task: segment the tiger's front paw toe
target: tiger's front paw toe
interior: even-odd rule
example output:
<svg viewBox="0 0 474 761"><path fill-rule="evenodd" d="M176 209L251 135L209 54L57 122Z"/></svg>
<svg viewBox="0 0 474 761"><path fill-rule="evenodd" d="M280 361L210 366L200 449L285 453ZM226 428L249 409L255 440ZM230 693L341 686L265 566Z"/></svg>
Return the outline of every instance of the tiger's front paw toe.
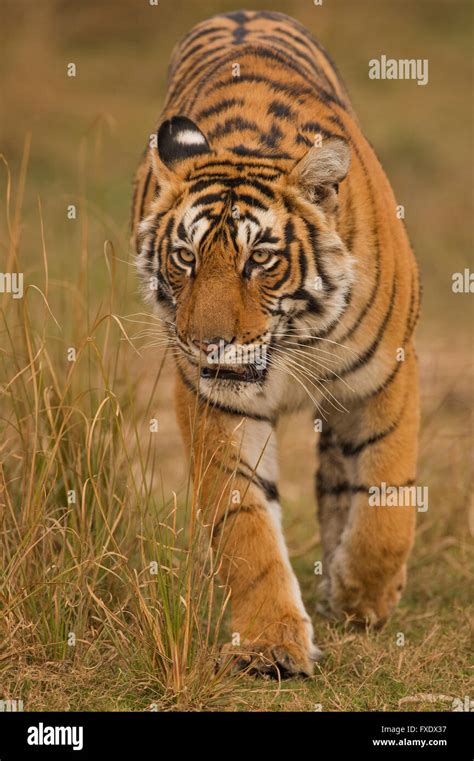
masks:
<svg viewBox="0 0 474 761"><path fill-rule="evenodd" d="M406 580L406 572L404 566L399 572L387 579L381 573L379 578L360 578L357 573L343 557L336 558L331 569L331 580L329 600L329 604L332 611L338 619L350 618L353 623L372 626L376 628L383 626L399 602Z"/></svg>
<svg viewBox="0 0 474 761"><path fill-rule="evenodd" d="M323 658L320 650L314 646L309 653L297 645L291 642L276 644L262 642L246 643L240 646L224 645L221 652L221 664L231 662L231 671L236 672L241 671L253 676L281 679L296 677L307 677L312 675L314 662Z"/></svg>

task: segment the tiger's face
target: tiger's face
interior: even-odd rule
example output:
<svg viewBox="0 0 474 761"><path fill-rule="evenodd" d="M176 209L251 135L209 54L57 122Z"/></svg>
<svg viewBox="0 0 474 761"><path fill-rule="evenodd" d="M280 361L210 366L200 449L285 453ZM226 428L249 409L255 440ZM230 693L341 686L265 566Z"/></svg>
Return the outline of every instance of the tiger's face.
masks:
<svg viewBox="0 0 474 761"><path fill-rule="evenodd" d="M303 344L308 337L321 334L339 319L346 305L352 279L352 260L336 231L337 186L347 174L350 159L347 143L337 138L326 141L321 148L312 148L295 167L291 161L213 152L203 134L189 119L178 117L164 123L158 133L157 175L160 191L151 211L142 224L139 264L148 300L153 302L168 325L178 348L177 360L186 376L200 379L200 388L210 393L217 387L240 393L258 393L275 364L284 341L292 339Z"/></svg>

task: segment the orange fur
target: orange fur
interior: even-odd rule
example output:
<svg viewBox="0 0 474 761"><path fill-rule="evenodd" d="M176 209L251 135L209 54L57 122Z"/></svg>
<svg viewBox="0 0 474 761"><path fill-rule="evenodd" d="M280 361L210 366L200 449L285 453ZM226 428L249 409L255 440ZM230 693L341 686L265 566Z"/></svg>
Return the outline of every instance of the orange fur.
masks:
<svg viewBox="0 0 474 761"><path fill-rule="evenodd" d="M263 672L277 668L284 674L311 673L311 661L319 654L312 644L312 631L286 551L279 523L274 426L280 414L308 403L322 423L317 491L323 546L325 610L336 616L349 615L362 622L383 623L398 602L405 583L405 565L413 540L416 507L370 507L369 488L384 483L402 487L416 478L418 415L418 379L412 339L419 309L419 282L415 260L389 183L372 148L363 135L345 89L330 58L302 26L281 14L241 12L216 17L195 27L175 48L170 67L168 96L159 123L157 147L148 147L136 176L132 229L145 295L158 310L178 346L176 400L177 417L193 461L198 500L212 528L214 542L222 551L222 575L231 588L233 631L242 635L237 664ZM233 352L216 367L209 358L217 345ZM265 355L263 365L246 356L257 350Z"/></svg>

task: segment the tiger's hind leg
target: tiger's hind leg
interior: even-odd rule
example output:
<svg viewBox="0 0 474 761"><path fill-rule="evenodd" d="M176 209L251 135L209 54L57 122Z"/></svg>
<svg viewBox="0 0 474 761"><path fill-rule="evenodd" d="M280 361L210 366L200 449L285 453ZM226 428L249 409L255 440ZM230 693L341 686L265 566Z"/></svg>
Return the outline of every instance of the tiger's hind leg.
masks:
<svg viewBox="0 0 474 761"><path fill-rule="evenodd" d="M318 478L318 491L323 547L324 585L330 611L338 617L350 616L357 621L376 625L384 622L398 603L406 581L406 563L413 541L416 513L413 490L408 490L415 480L416 468L418 422L419 415L418 404L416 359L412 351L391 382L377 394L356 404L349 414L333 416L330 421L331 432L322 438L321 465ZM384 485L397 487L393 506L382 499L376 504L377 489L383 490Z"/></svg>
<svg viewBox="0 0 474 761"><path fill-rule="evenodd" d="M349 514L350 506L350 498L348 493L344 491L338 493L334 487L342 481L346 481L346 462L337 444L337 440L330 428L324 428L319 443L319 458L316 482L317 503L322 547L322 579L319 587L320 601L317 607L319 612L330 618L335 617L330 608L329 598L330 594L330 572L331 564Z"/></svg>

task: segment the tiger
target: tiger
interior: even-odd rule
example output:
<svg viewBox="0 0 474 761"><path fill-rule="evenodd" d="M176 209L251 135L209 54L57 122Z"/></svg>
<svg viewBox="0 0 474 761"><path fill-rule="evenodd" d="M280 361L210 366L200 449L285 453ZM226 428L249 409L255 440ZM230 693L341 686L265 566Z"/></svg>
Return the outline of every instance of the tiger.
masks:
<svg viewBox="0 0 474 761"><path fill-rule="evenodd" d="M219 553L219 574L230 593L232 643L223 643L222 654L236 671L283 677L309 677L323 654L314 642L313 620L306 610L283 535L278 480L277 424L283 416L306 409L317 436L316 502L322 553L318 611L331 619L365 627L381 627L396 607L406 584L406 565L414 540L417 506L373 504L372 489L383 486L406 487L415 484L419 419L418 377L414 338L420 303L420 278L399 205L375 152L363 134L345 86L330 56L301 23L279 12L243 11L221 14L197 24L176 46L171 56L164 107L135 176L131 239L144 297L162 328L174 356L176 415L194 478L194 498L208 528L211 546Z"/></svg>

